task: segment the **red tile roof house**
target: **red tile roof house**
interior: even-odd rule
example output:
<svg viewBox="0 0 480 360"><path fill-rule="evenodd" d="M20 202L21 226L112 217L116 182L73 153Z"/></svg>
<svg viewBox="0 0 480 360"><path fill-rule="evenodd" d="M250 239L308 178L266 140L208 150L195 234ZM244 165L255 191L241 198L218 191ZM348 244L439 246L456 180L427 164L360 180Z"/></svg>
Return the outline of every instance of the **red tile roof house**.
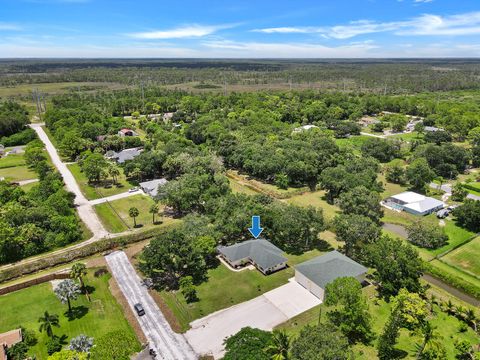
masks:
<svg viewBox="0 0 480 360"><path fill-rule="evenodd" d="M0 335L0 360L8 360L7 353L7 349L23 340L22 336L21 329L17 329L2 333Z"/></svg>
<svg viewBox="0 0 480 360"><path fill-rule="evenodd" d="M122 137L129 136L138 136L138 135L134 130L126 128L122 128L124 129L119 130L117 134Z"/></svg>

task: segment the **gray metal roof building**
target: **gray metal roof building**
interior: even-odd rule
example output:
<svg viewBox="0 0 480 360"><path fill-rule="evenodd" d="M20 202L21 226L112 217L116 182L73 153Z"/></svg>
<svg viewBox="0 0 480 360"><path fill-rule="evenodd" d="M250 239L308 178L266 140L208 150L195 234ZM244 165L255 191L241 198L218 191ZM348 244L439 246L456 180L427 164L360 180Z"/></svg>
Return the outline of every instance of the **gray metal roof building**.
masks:
<svg viewBox="0 0 480 360"><path fill-rule="evenodd" d="M125 161L134 159L137 156L144 150L140 148L131 148L129 149L125 149L119 152L108 152L106 155L107 158L116 160L119 163L124 163Z"/></svg>
<svg viewBox="0 0 480 360"><path fill-rule="evenodd" d="M283 251L265 239L252 239L226 247L222 246L218 246L218 251L223 258L232 266L235 267L243 265L249 262L256 266L259 270L265 274L275 271L286 266L287 258L282 255Z"/></svg>
<svg viewBox="0 0 480 360"><path fill-rule="evenodd" d="M335 250L300 264L295 267L295 270L303 275L315 284L324 289L326 285L341 277L354 277L356 278L363 275L367 272L367 268Z"/></svg>
<svg viewBox="0 0 480 360"><path fill-rule="evenodd" d="M156 179L149 181L139 183L139 185L144 192L149 195L153 197L157 197L158 191L159 186L163 186L164 185L168 182L165 178L160 178L162 179Z"/></svg>

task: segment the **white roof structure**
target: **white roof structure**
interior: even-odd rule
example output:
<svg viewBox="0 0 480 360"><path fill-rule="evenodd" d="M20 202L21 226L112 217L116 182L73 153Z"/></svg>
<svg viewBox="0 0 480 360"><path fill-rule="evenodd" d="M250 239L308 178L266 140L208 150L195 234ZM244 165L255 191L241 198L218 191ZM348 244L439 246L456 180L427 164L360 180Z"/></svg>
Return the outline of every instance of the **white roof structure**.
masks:
<svg viewBox="0 0 480 360"><path fill-rule="evenodd" d="M446 204L441 201L434 198L427 197L423 200L418 202L415 202L404 205L404 208L407 208L420 213L423 213L441 206L446 206L444 205Z"/></svg>
<svg viewBox="0 0 480 360"><path fill-rule="evenodd" d="M423 214L431 212L433 208L434 209L445 207L447 205L441 201L434 198L425 196L411 191L408 191L389 197L402 205L404 209L410 210L414 212Z"/></svg>
<svg viewBox="0 0 480 360"><path fill-rule="evenodd" d="M426 197L423 195L414 192L408 191L404 192L390 197L392 198L405 203L411 203L423 201Z"/></svg>

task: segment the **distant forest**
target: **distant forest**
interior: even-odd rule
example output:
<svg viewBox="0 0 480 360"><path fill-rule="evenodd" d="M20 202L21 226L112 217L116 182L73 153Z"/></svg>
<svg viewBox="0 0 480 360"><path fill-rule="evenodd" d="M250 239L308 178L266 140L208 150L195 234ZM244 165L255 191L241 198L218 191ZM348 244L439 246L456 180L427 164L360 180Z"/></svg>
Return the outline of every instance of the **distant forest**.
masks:
<svg viewBox="0 0 480 360"><path fill-rule="evenodd" d="M302 60L182 59L51 59L34 60L6 59L0 61L0 86L15 86L21 84L30 84L64 82L109 82L136 86L143 85L147 86L172 85L196 82L223 86L224 84L245 86L275 84L300 84L304 87L331 89L337 91L349 91L385 94L397 94L430 91L442 91L480 89L480 59L368 59L350 60L344 59Z"/></svg>

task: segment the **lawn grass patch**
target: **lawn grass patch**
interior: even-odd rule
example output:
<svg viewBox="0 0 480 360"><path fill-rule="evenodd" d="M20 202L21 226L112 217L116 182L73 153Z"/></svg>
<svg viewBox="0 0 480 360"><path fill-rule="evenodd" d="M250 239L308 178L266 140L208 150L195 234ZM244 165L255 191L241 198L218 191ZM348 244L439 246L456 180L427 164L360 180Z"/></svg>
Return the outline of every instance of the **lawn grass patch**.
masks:
<svg viewBox="0 0 480 360"><path fill-rule="evenodd" d="M245 174L241 174L236 170L229 170L226 174L228 178L235 181L239 185L246 187L258 193L263 193L279 199L285 199L302 193L308 191L308 187L300 187L298 188L290 187L286 189L282 189L273 184L269 184L259 180L253 178Z"/></svg>
<svg viewBox="0 0 480 360"><path fill-rule="evenodd" d="M131 207L136 207L139 211L139 215L136 219L137 227L141 227L143 229L148 229L163 223L167 224L175 221L175 219L158 215L163 212L164 207L159 203L159 214L155 216L156 225L151 221L153 220L152 216L149 212L150 207L154 204L154 200L148 196L142 195L135 195L129 197L101 204L95 205L95 209L102 222L108 231L113 233L117 233L125 231L129 229L133 229L134 225L133 218L130 217L128 212Z"/></svg>
<svg viewBox="0 0 480 360"><path fill-rule="evenodd" d="M328 203L325 197L325 191L321 190L322 191L306 192L300 195L296 195L286 200L288 203L304 207L311 206L322 209L324 215L327 220L331 220L340 213L340 209L336 206Z"/></svg>
<svg viewBox="0 0 480 360"><path fill-rule="evenodd" d="M455 350L454 346L455 340L466 340L473 344L478 342L478 338L472 329L468 328L467 332L459 332L461 322L456 318L441 311L439 307L434 305L434 314L430 321L443 338L442 343L445 345L448 359L455 359ZM328 318L325 314L329 308L322 304L307 311L276 327L276 329L282 329L292 336L297 336L302 328L307 325L314 325L318 324L320 316L320 310L322 311L321 322L325 324ZM363 289L364 294L368 300L369 310L372 316L373 324L373 328L377 336L381 333L390 314L391 304L377 298L374 286L369 286ZM416 355L417 349L416 345L421 343L421 337L415 334L409 333L402 328L398 341L397 348L408 353L407 358L413 359ZM352 347L356 358L368 360L377 358L376 341L373 341L370 345L357 344Z"/></svg>
<svg viewBox="0 0 480 360"><path fill-rule="evenodd" d="M193 303L187 304L183 296L178 292L170 292L164 291L160 292L161 297L174 314L180 324L182 331L186 331L189 327L189 323L194 320L205 316L214 312L257 297L268 291L278 287L287 283L289 278L294 277L294 265L298 264L321 254L319 250L313 250L300 255L287 255L289 267L269 275L265 276L257 270L252 270L246 269L239 272L232 271L224 265L220 263L214 268L209 270L207 274L208 280L196 286L197 294L199 301Z"/></svg>
<svg viewBox="0 0 480 360"><path fill-rule="evenodd" d="M104 181L96 186L92 186L88 181L88 180L77 163L67 165L69 169L72 173L76 180L81 190L84 195L88 200L92 200L96 199L110 196L125 192L135 184L128 182L126 179L122 169L120 167L120 176L118 177L117 184L112 184L111 180Z"/></svg>
<svg viewBox="0 0 480 360"><path fill-rule="evenodd" d="M37 174L26 166L25 165L23 166L19 166L11 167L0 169L0 178L3 177L6 181L17 182L19 181L33 179L37 178Z"/></svg>
<svg viewBox="0 0 480 360"><path fill-rule="evenodd" d="M25 165L25 161L23 155L24 154L10 154L6 156L1 158L0 159L0 169L15 167Z"/></svg>
<svg viewBox="0 0 480 360"><path fill-rule="evenodd" d="M259 194L259 192L254 190L253 189L241 184L241 183L234 179L230 178L228 178L230 184L230 188L231 188L233 193L242 193L248 195L255 195Z"/></svg>
<svg viewBox="0 0 480 360"><path fill-rule="evenodd" d="M446 256L442 257L442 261L448 264L462 269L470 274L474 276L480 277L480 237L478 237L473 240L464 245L463 245L449 253Z"/></svg>
<svg viewBox="0 0 480 360"><path fill-rule="evenodd" d="M70 321L66 315L66 305L61 304L53 292L51 282L38 285L5 295L0 297L0 332L11 330L16 328L20 325L35 331L38 339L38 344L31 349L30 355L36 355L37 359L42 360L47 359L46 343L48 339L47 335L38 331L39 326L38 319L46 310L51 314L58 314L60 319L60 328L54 328L54 333L58 336L67 335L67 341L81 333L96 338L112 331L119 330L131 334L135 337L133 330L123 315L121 307L110 293L108 283L111 276L107 274L95 279L92 268L85 280L86 284L94 288L90 303L82 294L77 300L72 302L72 306L77 309L82 316ZM139 351L139 343L136 347L132 352Z"/></svg>

